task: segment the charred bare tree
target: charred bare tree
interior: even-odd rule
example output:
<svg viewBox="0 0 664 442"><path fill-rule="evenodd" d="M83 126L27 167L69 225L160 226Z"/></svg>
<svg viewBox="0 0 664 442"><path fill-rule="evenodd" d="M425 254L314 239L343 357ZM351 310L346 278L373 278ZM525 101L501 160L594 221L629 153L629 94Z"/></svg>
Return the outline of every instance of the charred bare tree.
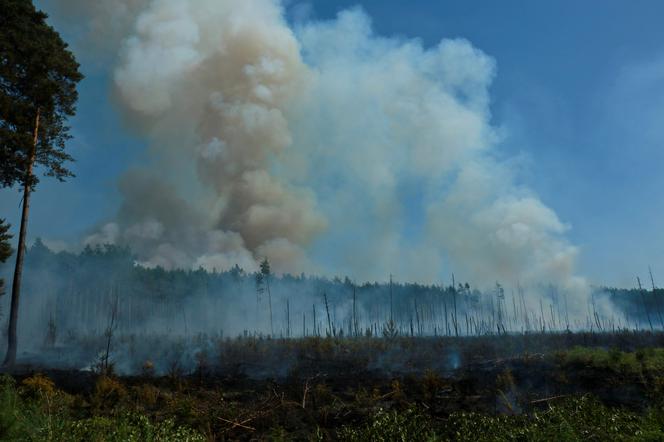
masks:
<svg viewBox="0 0 664 442"><path fill-rule="evenodd" d="M312 307L313 311L313 332L314 336L319 336L318 329L317 331L317 327L316 310L315 305L314 303Z"/></svg>
<svg viewBox="0 0 664 442"><path fill-rule="evenodd" d="M664 319L661 310L661 296L657 296L656 288L652 271L650 265L648 268L651 281L653 298L657 307L657 313L661 328L664 329Z"/></svg>
<svg viewBox="0 0 664 442"><path fill-rule="evenodd" d="M392 276L390 273L389 286L390 308L390 321L393 321L393 286Z"/></svg>
<svg viewBox="0 0 664 442"><path fill-rule="evenodd" d="M637 280L640 296L641 294L642 303L643 307L651 332L654 331L653 325L651 320L649 311L646 300L645 292L642 287L642 285L639 277L637 275Z"/></svg>
<svg viewBox="0 0 664 442"><path fill-rule="evenodd" d="M336 337L336 331L333 326L331 319L329 306L328 302L328 298L325 292L323 293L325 308L326 308L327 320L328 324L327 337L332 336Z"/></svg>
<svg viewBox="0 0 664 442"><path fill-rule="evenodd" d="M110 361L110 354L112 342L112 339L117 328L118 306L118 295L116 290L112 300L111 309L106 329L104 334L106 338L106 344L105 351L100 360L100 372L104 374L108 374L112 371L111 369L112 365Z"/></svg>
<svg viewBox="0 0 664 442"><path fill-rule="evenodd" d="M452 275L452 284L453 306L453 318L452 316L454 331L455 329L455 336L458 337L459 335L458 329L457 310L457 290L455 284L455 277L453 273Z"/></svg>
<svg viewBox="0 0 664 442"><path fill-rule="evenodd" d="M356 299L356 287L354 283L353 285L353 309L352 313L353 317L352 319L353 323L352 325L353 329L353 334L356 338L358 335L358 322L357 318Z"/></svg>
<svg viewBox="0 0 664 442"><path fill-rule="evenodd" d="M290 321L290 306L289 299L286 299L286 323L287 321L286 335L289 339L291 334Z"/></svg>

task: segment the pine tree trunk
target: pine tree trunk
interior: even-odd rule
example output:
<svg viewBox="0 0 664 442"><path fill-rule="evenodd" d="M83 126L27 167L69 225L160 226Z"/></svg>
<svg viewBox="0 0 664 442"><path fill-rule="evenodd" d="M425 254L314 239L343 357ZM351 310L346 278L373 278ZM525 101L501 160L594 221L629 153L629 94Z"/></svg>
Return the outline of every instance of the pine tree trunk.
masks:
<svg viewBox="0 0 664 442"><path fill-rule="evenodd" d="M40 110L38 107L36 116L33 139L24 186L24 190L20 230L17 249L15 270L13 276L12 293L8 333L8 344L7 353L4 362L4 367L13 367L16 361L17 345L17 330L18 312L22 273L25 250L25 244L29 211L33 169L36 153L40 120Z"/></svg>

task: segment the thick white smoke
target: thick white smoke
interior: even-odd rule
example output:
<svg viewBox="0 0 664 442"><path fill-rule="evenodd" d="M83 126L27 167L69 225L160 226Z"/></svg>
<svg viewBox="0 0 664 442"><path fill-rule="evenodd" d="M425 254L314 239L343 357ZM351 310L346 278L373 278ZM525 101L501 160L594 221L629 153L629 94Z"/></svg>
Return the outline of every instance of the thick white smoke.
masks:
<svg viewBox="0 0 664 442"><path fill-rule="evenodd" d="M311 74L301 60L297 40L284 22L278 5L268 2L204 2L154 1L137 18L133 34L124 40L115 72L115 86L122 105L133 121L153 142L153 151L159 162L147 180L145 170L124 178L121 188L126 199L117 221L103 227L101 232L88 238L88 244L109 241L108 231L115 232L113 241L132 244L147 265L225 269L238 264L249 270L255 270L257 259L268 257L277 271L311 270L304 249L326 226L325 217L317 211L315 196L307 187L297 187L272 172L275 162L293 142L285 110Z"/></svg>
<svg viewBox="0 0 664 442"><path fill-rule="evenodd" d="M495 61L465 40L445 40L427 49L419 41L375 36L368 16L358 8L340 13L335 21L299 23L294 30L286 22L282 5L274 0L148 0L122 3L128 34L121 37L114 74L115 92L127 119L151 141L152 163L126 174L120 185L125 201L117 216L85 241L91 244L107 242L130 244L146 265L226 269L236 263L252 271L263 256L269 258L278 272L316 271L365 279L384 279L392 272L402 280L437 281L455 271L460 279L486 284L500 282L527 285L552 282L568 290L581 290L585 282L573 274L577 249L563 237L568 227L528 189L516 186L510 165L493 158L499 136L490 121L489 88L495 73ZM102 21L94 12L112 9L115 1L96 2L90 19L97 27ZM75 0L60 0L58 4L71 7Z"/></svg>

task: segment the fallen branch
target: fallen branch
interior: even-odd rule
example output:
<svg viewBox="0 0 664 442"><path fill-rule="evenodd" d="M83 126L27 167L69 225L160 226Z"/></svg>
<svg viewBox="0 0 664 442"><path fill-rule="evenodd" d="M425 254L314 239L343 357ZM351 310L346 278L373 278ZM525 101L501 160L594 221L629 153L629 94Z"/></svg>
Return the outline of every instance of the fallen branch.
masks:
<svg viewBox="0 0 664 442"><path fill-rule="evenodd" d="M304 410L306 407L306 397L309 390L309 380L308 378L305 382L303 392L303 394L301 406Z"/></svg>
<svg viewBox="0 0 664 442"><path fill-rule="evenodd" d="M227 430L230 430L239 427L252 431L256 431L256 429L252 427L245 425L245 423L249 422L255 418L250 418L242 422L231 421L221 417L218 417L219 420L232 424L232 427Z"/></svg>
<svg viewBox="0 0 664 442"><path fill-rule="evenodd" d="M546 402L563 398L569 397L569 395L558 395L560 396L556 396L545 398L539 399L531 401L530 404L534 404Z"/></svg>
<svg viewBox="0 0 664 442"><path fill-rule="evenodd" d="M515 414L516 414L511 402L504 392L502 390L498 390L498 391L505 406L509 409L510 413Z"/></svg>
<svg viewBox="0 0 664 442"><path fill-rule="evenodd" d="M310 390L310 384L309 386L310 381L311 381L320 377L322 375L319 373L314 376L306 379L305 382L303 389L303 395L301 407L306 410L306 398L307 394Z"/></svg>

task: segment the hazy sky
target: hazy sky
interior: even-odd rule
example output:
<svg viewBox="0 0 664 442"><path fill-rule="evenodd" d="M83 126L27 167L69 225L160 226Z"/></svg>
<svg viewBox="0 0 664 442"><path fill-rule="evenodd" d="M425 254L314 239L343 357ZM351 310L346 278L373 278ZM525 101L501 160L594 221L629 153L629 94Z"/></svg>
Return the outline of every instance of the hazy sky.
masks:
<svg viewBox="0 0 664 442"><path fill-rule="evenodd" d="M661 25L664 3L657 1L565 1L545 2L519 1L372 1L324 1L305 3L288 2L289 20L331 19L340 10L359 4L371 17L377 35L420 38L425 47L436 45L442 38L463 37L497 61L497 74L491 89L492 124L504 134L498 151L506 157L514 157L521 163L519 180L528 186L571 227L567 237L581 249L578 271L594 284L633 285L637 274L644 277L650 264L658 281L664 285L664 235L659 225L664 216L664 178L659 172L664 161L664 150L659 146L664 139L664 29ZM75 32L64 28L56 20L52 23L72 44L87 78L81 83L78 115L72 121L71 153L78 161L72 166L77 177L64 185L44 178L33 200L29 236L46 238L52 241L74 241L117 210L120 201L116 180L129 166L140 163L145 154L145 144L128 129L116 112L109 93L110 73L83 50ZM15 224L19 212L17 191L4 189L0 193L0 213ZM49 12L49 0L38 4Z"/></svg>

